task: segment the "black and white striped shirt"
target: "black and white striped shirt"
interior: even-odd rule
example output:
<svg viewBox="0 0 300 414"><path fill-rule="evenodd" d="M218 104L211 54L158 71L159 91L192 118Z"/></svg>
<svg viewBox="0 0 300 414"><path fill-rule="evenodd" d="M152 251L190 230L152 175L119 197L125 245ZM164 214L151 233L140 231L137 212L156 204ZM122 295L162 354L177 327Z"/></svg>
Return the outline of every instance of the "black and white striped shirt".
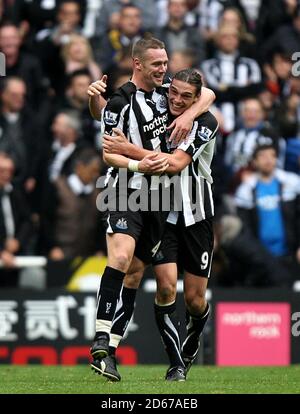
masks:
<svg viewBox="0 0 300 414"><path fill-rule="evenodd" d="M259 66L255 60L247 57L241 57L238 53L234 54L226 54L218 52L215 58L204 61L202 65L203 73L207 82L208 86L218 93L218 105L224 117L224 126L225 132L231 132L234 128L238 101L254 94L257 93L256 87L260 86L261 78L261 72ZM226 97L226 90L228 91Z"/></svg>
<svg viewBox="0 0 300 414"><path fill-rule="evenodd" d="M224 9L225 4L227 0L201 0L199 6L200 17L199 21L200 25L200 30L206 29L207 30L217 31L218 29L220 17Z"/></svg>
<svg viewBox="0 0 300 414"><path fill-rule="evenodd" d="M194 122L192 130L187 141L180 144L177 149L184 151L192 157L192 162L179 173L180 181L180 186L182 201L182 212L186 226L190 226L202 220L210 218L214 215L214 205L211 186L213 182L210 166L213 158L217 132L218 128L218 123L215 117L210 112L206 112L197 118ZM169 214L168 223L176 224L179 212L173 211Z"/></svg>
<svg viewBox="0 0 300 414"><path fill-rule="evenodd" d="M252 158L255 148L262 145L272 145L277 149L279 156L279 161L278 166L283 166L285 154L285 141L277 136L271 129L263 127L253 129L242 128L231 134L227 137L226 144L226 148L224 160L226 166L231 169L234 174L242 168L247 167Z"/></svg>
<svg viewBox="0 0 300 414"><path fill-rule="evenodd" d="M150 92L139 89L130 81L129 81L115 92L109 100L102 113L102 131L110 135L113 128L118 128L122 130L129 141L138 146L149 150L160 151L166 151L166 148L161 148L161 142L165 143L164 136L168 123L168 107L167 96L169 83L165 83L162 87L159 87ZM128 180L131 179L131 188L140 188L142 173L134 173L128 172ZM114 177L118 180L118 171L112 167L108 170L107 177L107 181L110 177Z"/></svg>

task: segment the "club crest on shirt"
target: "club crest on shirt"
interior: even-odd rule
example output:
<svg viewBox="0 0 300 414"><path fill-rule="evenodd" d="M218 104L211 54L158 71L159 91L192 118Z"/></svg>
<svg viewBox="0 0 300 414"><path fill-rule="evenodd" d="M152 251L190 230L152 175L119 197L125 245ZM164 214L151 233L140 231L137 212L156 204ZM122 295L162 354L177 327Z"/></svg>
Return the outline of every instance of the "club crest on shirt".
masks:
<svg viewBox="0 0 300 414"><path fill-rule="evenodd" d="M105 124L110 125L115 125L117 124L117 120L118 114L110 111L108 110L109 111L105 111L104 116L104 120Z"/></svg>
<svg viewBox="0 0 300 414"><path fill-rule="evenodd" d="M160 96L156 103L156 108L160 113L164 113L166 111L167 107L167 100L165 96Z"/></svg>
<svg viewBox="0 0 300 414"><path fill-rule="evenodd" d="M209 141L210 137L212 133L212 131L208 128L204 126L201 126L200 132L199 130L198 133L198 137L204 141Z"/></svg>

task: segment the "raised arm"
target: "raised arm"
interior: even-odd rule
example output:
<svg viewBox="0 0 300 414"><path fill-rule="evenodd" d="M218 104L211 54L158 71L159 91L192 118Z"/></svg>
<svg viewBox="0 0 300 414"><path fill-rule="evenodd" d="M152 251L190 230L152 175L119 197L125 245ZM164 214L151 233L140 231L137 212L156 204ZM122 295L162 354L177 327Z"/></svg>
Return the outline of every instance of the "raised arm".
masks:
<svg viewBox="0 0 300 414"><path fill-rule="evenodd" d="M89 109L91 114L93 118L100 121L101 119L101 113L102 109L106 106L106 100L102 97L101 93L102 94L106 91L106 87L107 75L103 75L101 79L97 81L90 84L88 88L87 93L89 96Z"/></svg>

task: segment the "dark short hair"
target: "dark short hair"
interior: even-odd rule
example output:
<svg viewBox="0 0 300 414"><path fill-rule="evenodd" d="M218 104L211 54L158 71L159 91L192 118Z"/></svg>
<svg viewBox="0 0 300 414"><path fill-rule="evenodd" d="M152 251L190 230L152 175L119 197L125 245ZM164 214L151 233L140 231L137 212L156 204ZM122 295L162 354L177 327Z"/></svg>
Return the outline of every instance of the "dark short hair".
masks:
<svg viewBox="0 0 300 414"><path fill-rule="evenodd" d="M265 150L273 149L275 151L276 157L278 156L278 152L276 147L272 144L263 144L265 145L260 145L256 146L252 155L252 159L255 160L260 152L264 151Z"/></svg>
<svg viewBox="0 0 300 414"><path fill-rule="evenodd" d="M121 13L127 9L130 8L134 8L140 11L141 13L141 8L138 6L130 2L126 4L124 4L122 5L120 10L121 12Z"/></svg>
<svg viewBox="0 0 300 414"><path fill-rule="evenodd" d="M75 161L75 165L82 164L86 166L90 164L93 160L97 159L97 160L101 161L101 159L98 153L95 149L90 147L85 147L87 148L83 148L77 155L74 161Z"/></svg>
<svg viewBox="0 0 300 414"><path fill-rule="evenodd" d="M18 76L6 76L8 77L4 77L0 78L0 94L1 94L6 91L6 90L9 86L12 81L15 81L23 83L26 87L27 90L27 86L23 78L22 78Z"/></svg>
<svg viewBox="0 0 300 414"><path fill-rule="evenodd" d="M146 37L139 40L135 43L132 49L132 57L143 58L145 54L145 52L149 49L165 49L165 44L161 41L151 36L152 37Z"/></svg>
<svg viewBox="0 0 300 414"><path fill-rule="evenodd" d="M173 78L187 83L195 87L196 89L196 95L202 94L201 93L202 83L202 79L201 75L198 70L189 68L188 69L184 69L176 73Z"/></svg>
<svg viewBox="0 0 300 414"><path fill-rule="evenodd" d="M72 83L74 79L80 76L84 76L89 77L90 81L92 81L92 77L90 72L87 68L83 68L74 71L70 73L66 76L66 87L69 87Z"/></svg>
<svg viewBox="0 0 300 414"><path fill-rule="evenodd" d="M76 0L60 0L58 1L57 10L59 10L66 4L75 3L78 7L81 12L82 12L82 6L80 1Z"/></svg>

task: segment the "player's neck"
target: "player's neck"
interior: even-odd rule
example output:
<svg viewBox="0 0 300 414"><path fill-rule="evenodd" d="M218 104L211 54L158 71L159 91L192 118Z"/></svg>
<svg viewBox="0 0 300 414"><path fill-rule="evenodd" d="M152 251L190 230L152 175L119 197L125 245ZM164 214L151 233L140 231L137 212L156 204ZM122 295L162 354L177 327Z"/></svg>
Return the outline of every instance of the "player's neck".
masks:
<svg viewBox="0 0 300 414"><path fill-rule="evenodd" d="M154 90L154 86L152 87L151 87L147 84L144 81L138 74L133 74L131 81L136 85L137 89L142 89L148 92L150 92Z"/></svg>

